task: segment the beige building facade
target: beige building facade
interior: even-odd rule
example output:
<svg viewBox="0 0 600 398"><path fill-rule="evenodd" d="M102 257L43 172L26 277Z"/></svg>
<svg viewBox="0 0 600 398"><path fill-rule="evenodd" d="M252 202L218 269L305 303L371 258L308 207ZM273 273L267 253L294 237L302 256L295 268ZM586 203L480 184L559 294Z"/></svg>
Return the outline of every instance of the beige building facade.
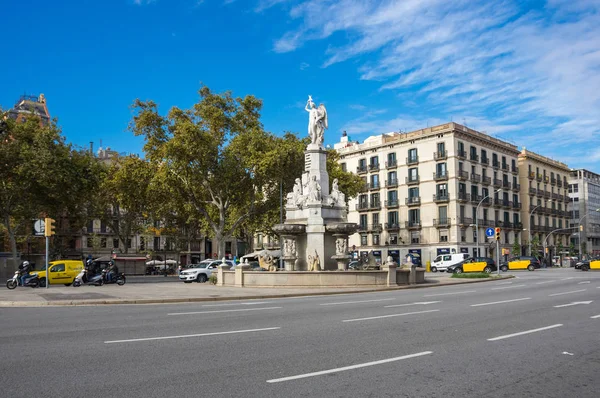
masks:
<svg viewBox="0 0 600 398"><path fill-rule="evenodd" d="M535 153L523 148L519 156L519 177L521 184L521 197L523 201L523 222L525 236L522 243L527 246L527 254L547 256L549 258L555 255L565 254L570 244L570 237L575 231L569 224L570 217L567 207L569 200L567 182L570 170L566 164L554 160ZM530 242L537 242L537 251L534 244L532 249Z"/></svg>
<svg viewBox="0 0 600 398"><path fill-rule="evenodd" d="M439 255L465 252L471 255L491 256L495 249L495 240L486 239L485 228L501 227L501 247L508 251L516 242L520 243L523 230L521 212L522 208L518 161L519 151L516 146L456 123L449 123L406 133L391 133L370 137L361 144L344 138L333 147L339 152L342 167L363 177L365 184L364 192L349 202L348 221L359 224L359 232L349 238L349 247L357 257L372 251L376 258L384 260L389 255L398 260L410 253L419 254L423 263L430 261Z"/></svg>

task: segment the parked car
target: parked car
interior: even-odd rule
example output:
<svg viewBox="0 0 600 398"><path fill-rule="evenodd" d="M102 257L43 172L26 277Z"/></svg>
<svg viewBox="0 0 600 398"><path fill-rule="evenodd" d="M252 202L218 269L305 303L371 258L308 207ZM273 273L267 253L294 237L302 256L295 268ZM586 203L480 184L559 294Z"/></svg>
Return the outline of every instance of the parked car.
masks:
<svg viewBox="0 0 600 398"><path fill-rule="evenodd" d="M210 276L218 267L222 262L222 260L216 260L208 259L196 264L192 264L187 268L181 271L179 275L179 279L186 283L190 283L195 281L201 283L206 282ZM232 261L227 260L229 265L233 265Z"/></svg>
<svg viewBox="0 0 600 398"><path fill-rule="evenodd" d="M541 267L540 261L536 257L530 256L518 256L513 258L512 258L507 262L501 263L500 268L502 271L513 270L523 270L528 269L526 270L533 271Z"/></svg>
<svg viewBox="0 0 600 398"><path fill-rule="evenodd" d="M452 273L473 272L481 272L490 273L497 270L496 263L492 258L486 257L477 257L475 258L469 258L460 262L460 263L452 265L447 268L446 272Z"/></svg>

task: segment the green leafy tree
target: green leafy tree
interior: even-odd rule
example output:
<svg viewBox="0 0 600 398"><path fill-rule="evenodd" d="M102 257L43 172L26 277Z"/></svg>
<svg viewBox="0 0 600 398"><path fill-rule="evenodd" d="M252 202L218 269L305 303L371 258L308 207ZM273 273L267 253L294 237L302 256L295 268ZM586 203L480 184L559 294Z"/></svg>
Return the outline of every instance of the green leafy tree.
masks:
<svg viewBox="0 0 600 398"><path fill-rule="evenodd" d="M99 208L101 209L100 218L107 223L112 231L123 245L125 254L129 251L127 240L133 235L143 231L144 220L147 210L154 198L149 193L149 183L152 179L154 173L150 163L135 156L126 156L118 159L111 165L101 186L101 192Z"/></svg>
<svg viewBox="0 0 600 398"><path fill-rule="evenodd" d="M252 215L257 213L267 197L273 189L274 178L265 171L263 156L271 147L272 136L264 131L259 119L262 102L251 95L241 98L235 98L229 93L215 94L205 85L199 90L200 100L190 109L172 108L165 117L160 115L154 102L136 100L134 104L135 114L131 124L131 129L135 135L143 136L145 140L144 150L146 157L157 169L152 183L166 186L174 203L186 203L193 212L192 216L212 232L220 257L224 255L226 240L232 237L240 225Z"/></svg>
<svg viewBox="0 0 600 398"><path fill-rule="evenodd" d="M531 240L531 255L533 256L537 256L539 252L541 245L540 240L538 236L534 236Z"/></svg>
<svg viewBox="0 0 600 398"><path fill-rule="evenodd" d="M40 119L32 116L20 124L0 113L0 176L0 221L6 229L13 258L17 259L17 236L27 234L31 220L36 218L51 217L57 220L57 231L61 240L60 231L68 228L72 231L80 229L83 224L88 205L88 194L97 188L99 166L88 152L77 150L66 143L54 119L46 124L41 123Z"/></svg>
<svg viewBox="0 0 600 398"><path fill-rule="evenodd" d="M513 244L511 252L513 256L517 256L521 254L521 245L515 240L514 244Z"/></svg>

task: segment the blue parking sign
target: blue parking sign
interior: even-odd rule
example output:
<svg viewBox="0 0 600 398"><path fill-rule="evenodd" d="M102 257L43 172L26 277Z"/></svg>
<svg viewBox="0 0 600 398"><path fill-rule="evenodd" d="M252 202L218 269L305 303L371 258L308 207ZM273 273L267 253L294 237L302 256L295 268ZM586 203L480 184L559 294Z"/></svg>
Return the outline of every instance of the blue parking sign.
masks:
<svg viewBox="0 0 600 398"><path fill-rule="evenodd" d="M495 232L494 228L490 227L488 227L487 229L486 227L486 232L485 232L487 237L490 238L494 237L495 233Z"/></svg>

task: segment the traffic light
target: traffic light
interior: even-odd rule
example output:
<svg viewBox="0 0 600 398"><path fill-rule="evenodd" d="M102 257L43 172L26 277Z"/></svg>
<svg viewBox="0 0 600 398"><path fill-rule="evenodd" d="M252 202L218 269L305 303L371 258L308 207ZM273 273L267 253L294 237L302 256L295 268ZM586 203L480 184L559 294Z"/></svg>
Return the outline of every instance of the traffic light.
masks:
<svg viewBox="0 0 600 398"><path fill-rule="evenodd" d="M45 218L45 236L48 237L55 235L55 220L51 218Z"/></svg>
<svg viewBox="0 0 600 398"><path fill-rule="evenodd" d="M497 227L495 229L495 238L496 240L500 240L501 232L501 228Z"/></svg>

